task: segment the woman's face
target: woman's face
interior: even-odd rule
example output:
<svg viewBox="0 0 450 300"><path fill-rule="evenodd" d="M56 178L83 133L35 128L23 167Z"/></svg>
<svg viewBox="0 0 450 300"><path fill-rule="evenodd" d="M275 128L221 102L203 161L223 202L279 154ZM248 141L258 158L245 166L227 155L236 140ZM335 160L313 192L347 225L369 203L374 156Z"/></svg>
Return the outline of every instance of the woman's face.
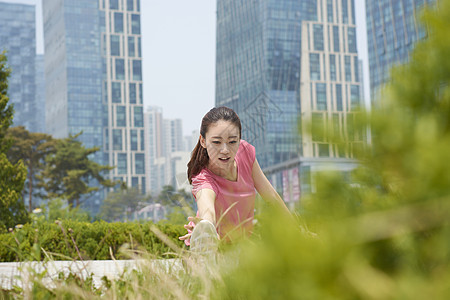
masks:
<svg viewBox="0 0 450 300"><path fill-rule="evenodd" d="M228 121L221 120L210 125L205 137L200 136L201 145L206 148L209 158L209 166L220 171L225 171L231 170L234 166L234 159L238 150L240 142L239 127Z"/></svg>

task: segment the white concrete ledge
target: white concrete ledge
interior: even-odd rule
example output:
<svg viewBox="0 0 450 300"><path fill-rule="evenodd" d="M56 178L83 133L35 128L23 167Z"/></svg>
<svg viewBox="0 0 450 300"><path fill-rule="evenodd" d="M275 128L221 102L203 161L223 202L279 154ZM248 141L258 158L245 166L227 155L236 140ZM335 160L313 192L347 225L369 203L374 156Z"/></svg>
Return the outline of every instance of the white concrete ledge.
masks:
<svg viewBox="0 0 450 300"><path fill-rule="evenodd" d="M24 287L30 280L34 274L41 274L46 270L46 275L44 276L43 283L50 287L54 285L53 280L58 277L58 274L62 273L66 275L72 273L77 275L84 279L92 274L95 287L99 287L102 283L101 278L105 276L111 280L119 278L122 275L133 270L146 270L150 269L156 272L168 272L183 269L182 264L180 259L162 259L158 260L100 260L78 261L66 261L30 262L14 262L0 263L0 287L7 290L11 289L15 286Z"/></svg>

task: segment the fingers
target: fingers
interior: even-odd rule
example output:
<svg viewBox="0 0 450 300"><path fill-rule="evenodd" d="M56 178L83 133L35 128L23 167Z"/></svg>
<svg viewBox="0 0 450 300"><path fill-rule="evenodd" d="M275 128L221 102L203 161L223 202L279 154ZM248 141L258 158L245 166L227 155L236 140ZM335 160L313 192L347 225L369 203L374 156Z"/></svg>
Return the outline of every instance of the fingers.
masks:
<svg viewBox="0 0 450 300"><path fill-rule="evenodd" d="M195 223L195 224L199 223L202 219L198 217L188 217L188 221L192 222L191 221Z"/></svg>
<svg viewBox="0 0 450 300"><path fill-rule="evenodd" d="M179 239L184 241L185 240L189 239L191 236L191 234L189 233L183 236L180 236Z"/></svg>
<svg viewBox="0 0 450 300"><path fill-rule="evenodd" d="M184 225L184 228L191 231L193 230L194 226L190 225Z"/></svg>

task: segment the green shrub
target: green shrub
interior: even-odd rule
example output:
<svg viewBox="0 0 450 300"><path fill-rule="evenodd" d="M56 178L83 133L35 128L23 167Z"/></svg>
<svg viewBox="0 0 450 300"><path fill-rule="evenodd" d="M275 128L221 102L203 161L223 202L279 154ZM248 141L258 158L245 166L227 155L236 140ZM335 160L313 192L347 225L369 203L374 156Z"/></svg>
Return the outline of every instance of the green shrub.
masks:
<svg viewBox="0 0 450 300"><path fill-rule="evenodd" d="M183 243L177 238L185 232L183 226L165 224L157 225L150 222L146 223L109 223L102 221L97 221L93 223L66 220L53 223L43 221L32 224L26 224L20 229L16 229L8 233L0 234L0 258L1 262L45 259L45 253L41 249L48 253L56 260L79 259L105 260L112 259L111 252L115 259L124 259L129 257L126 251L120 251L122 246L137 254L141 252L160 257L171 257L165 253L172 252L151 230L151 226L155 226L169 237L177 245L183 248Z"/></svg>

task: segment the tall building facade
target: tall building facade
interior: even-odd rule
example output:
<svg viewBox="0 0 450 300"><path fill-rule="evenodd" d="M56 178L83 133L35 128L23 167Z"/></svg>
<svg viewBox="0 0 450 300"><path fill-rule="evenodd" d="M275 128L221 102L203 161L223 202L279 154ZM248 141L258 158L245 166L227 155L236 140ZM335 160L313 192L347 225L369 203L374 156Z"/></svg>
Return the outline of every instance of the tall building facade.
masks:
<svg viewBox="0 0 450 300"><path fill-rule="evenodd" d="M77 1L43 0L44 27L47 131L57 137L66 137L70 134L83 133L79 138L86 147L101 147L93 159L99 163L115 166L108 176L112 179L125 181L128 186L139 187L144 194L146 189L145 169L144 133L141 57L140 2L136 0L83 0ZM100 192L89 199L86 206L93 212L97 211L105 194Z"/></svg>
<svg viewBox="0 0 450 300"><path fill-rule="evenodd" d="M185 151L185 139L183 135L181 119L164 119L161 107L152 106L147 108L144 114L145 133L146 155L147 185L150 193L156 196L165 185L172 185L177 189L188 187L187 180L187 166L190 156L190 151Z"/></svg>
<svg viewBox="0 0 450 300"><path fill-rule="evenodd" d="M409 54L416 42L424 38L426 33L419 21L421 8L437 1L433 0L366 0L366 13L369 67L371 95L373 100L378 93L380 88L389 79L390 73L390 68L395 64L403 63L408 60Z"/></svg>
<svg viewBox="0 0 450 300"><path fill-rule="evenodd" d="M24 126L29 130L35 132L45 132L42 124L43 116L36 113L41 107L38 103L38 97L36 97L36 38L35 5L20 4L0 2L0 52L5 51L8 59L8 64L11 70L9 81L8 93L12 104L14 105L14 113L13 126Z"/></svg>
<svg viewBox="0 0 450 300"><path fill-rule="evenodd" d="M353 0L268 0L252 1L218 0L217 7L216 106L224 105L234 109L238 114L243 124L243 137L255 146L259 163L287 202L298 200L301 193L307 193L314 189L312 172L331 167L346 172L355 166L351 152L346 145L334 145L325 137L317 139L307 129L306 123L312 120L325 126L332 124L345 135L346 122L351 119L351 112L360 104L359 92L360 88L356 47L355 11Z"/></svg>

